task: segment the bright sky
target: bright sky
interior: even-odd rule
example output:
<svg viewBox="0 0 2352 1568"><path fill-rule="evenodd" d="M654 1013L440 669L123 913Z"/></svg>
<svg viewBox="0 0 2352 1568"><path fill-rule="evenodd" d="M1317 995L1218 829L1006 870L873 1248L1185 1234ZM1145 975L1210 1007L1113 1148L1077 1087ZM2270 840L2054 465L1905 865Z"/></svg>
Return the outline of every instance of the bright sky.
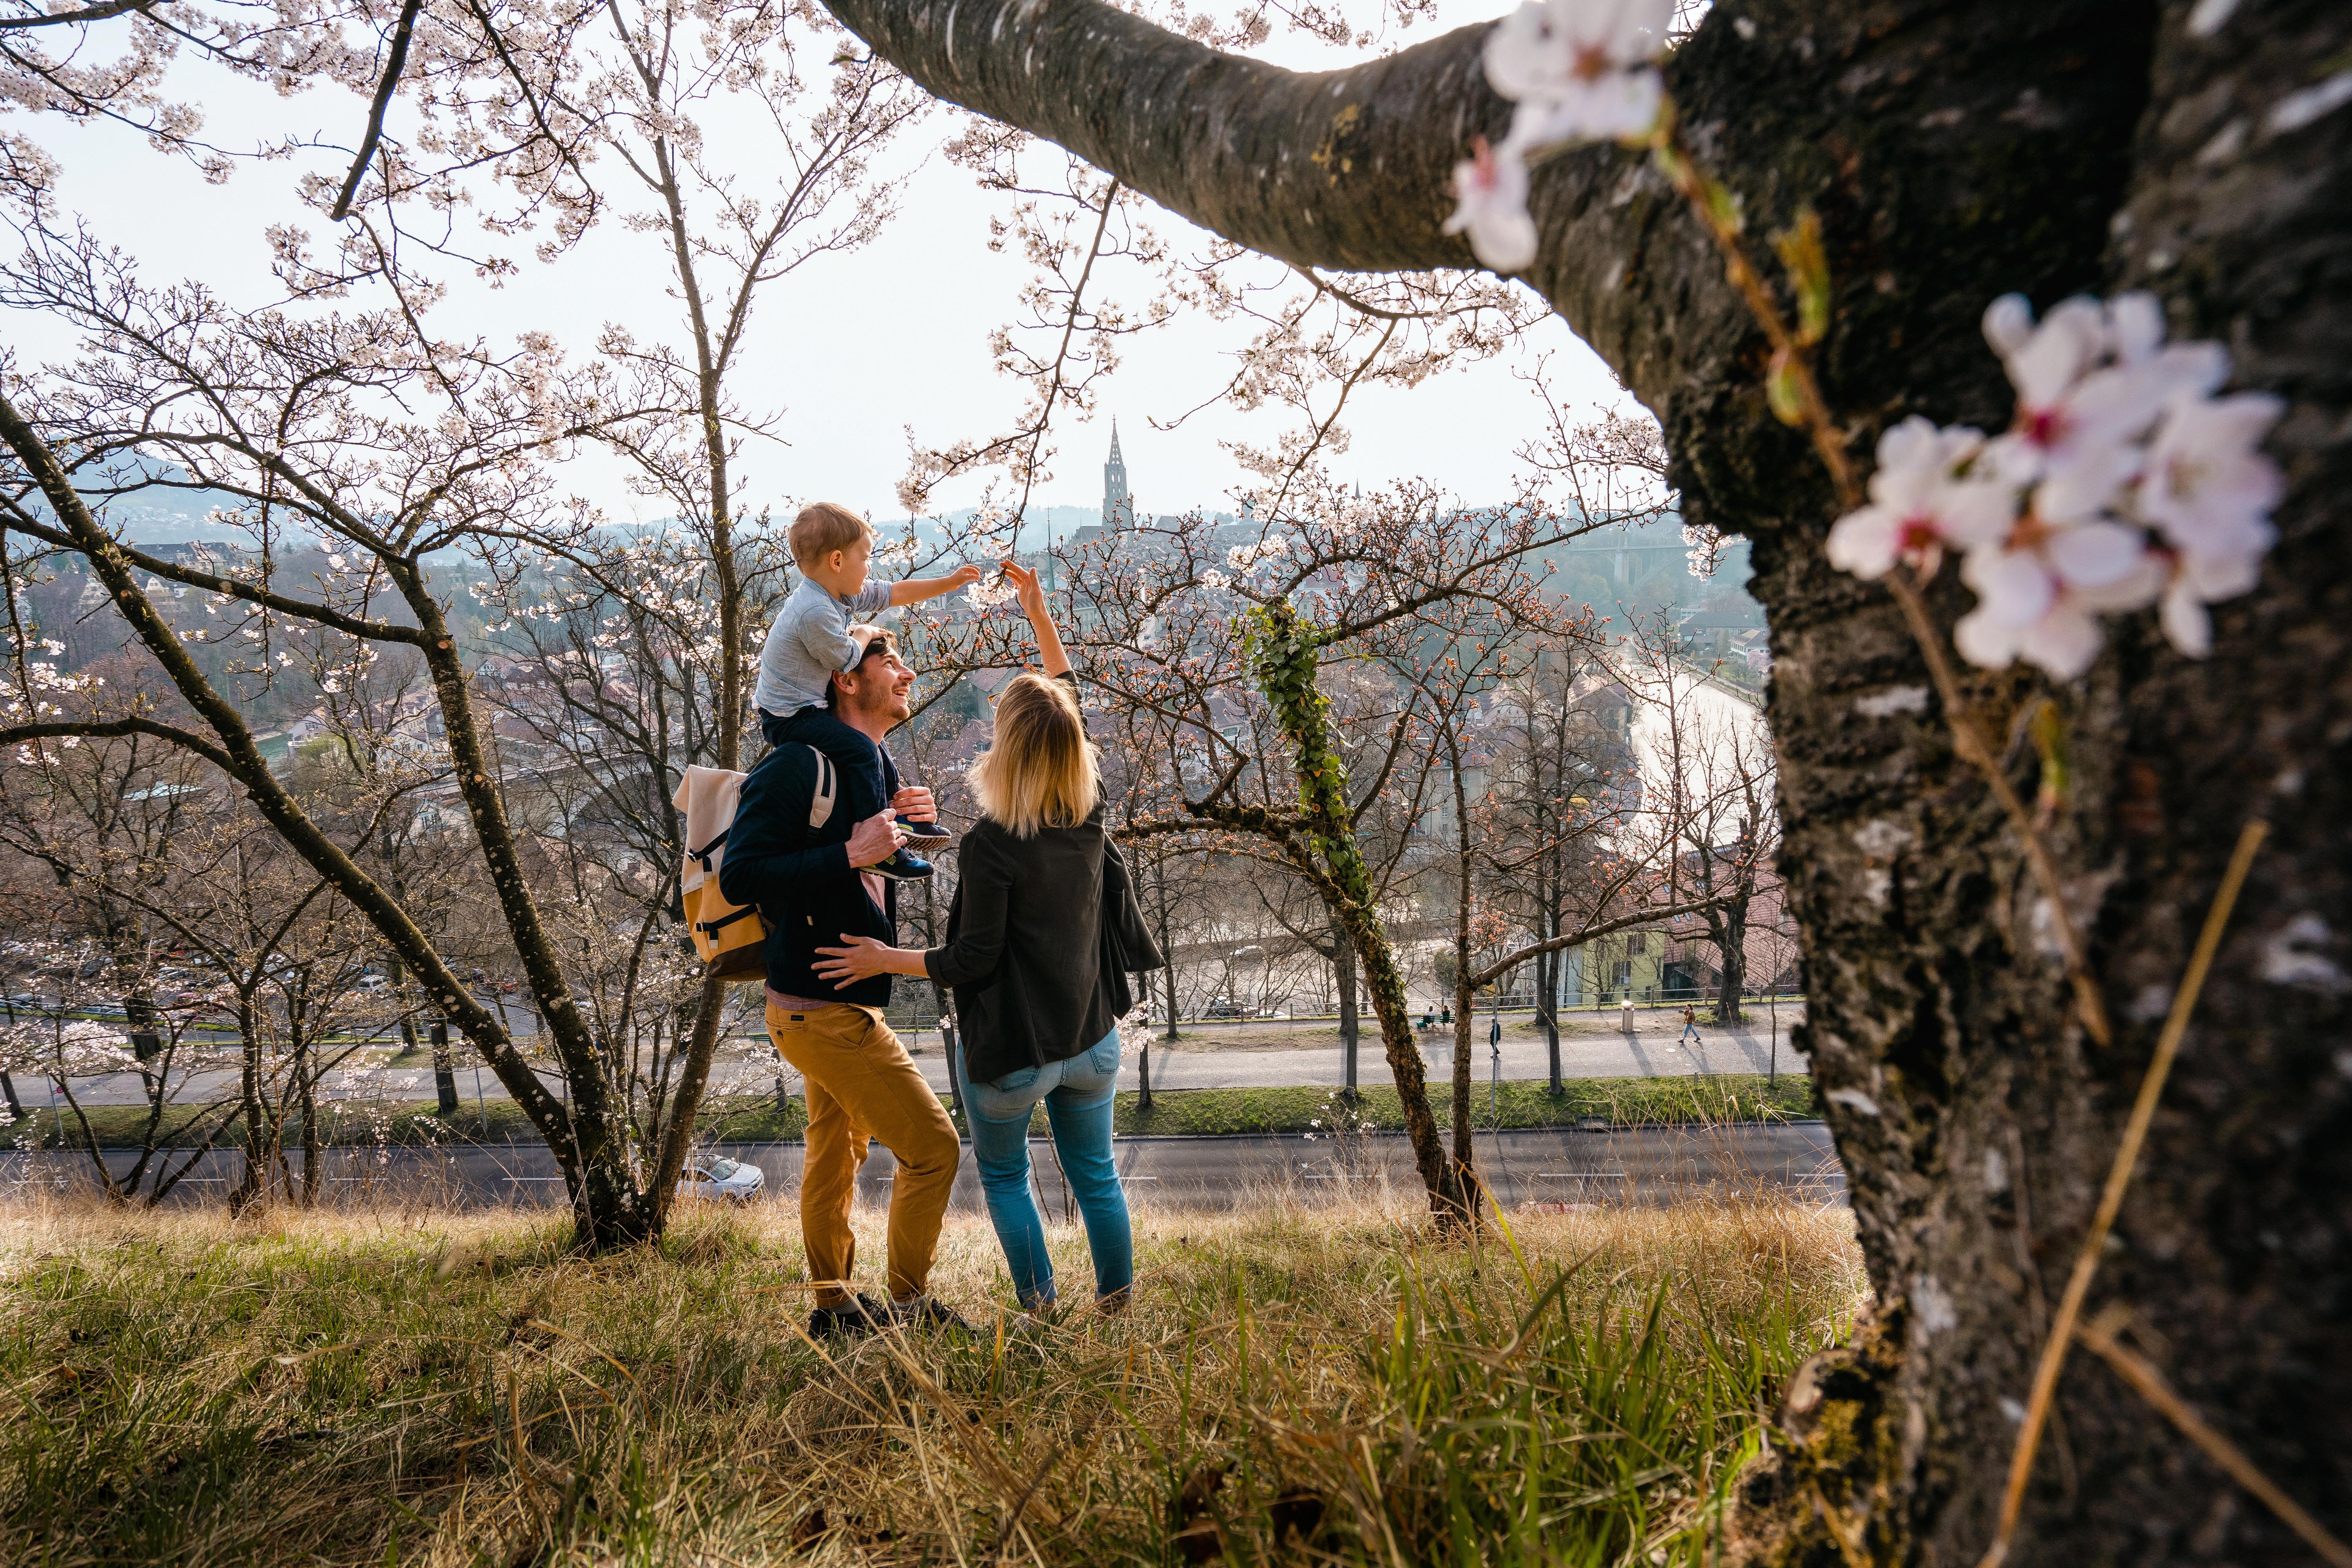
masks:
<svg viewBox="0 0 2352 1568"><path fill-rule="evenodd" d="M822 496L895 518L894 483L906 468L907 427L927 445L994 434L1021 404L1023 388L993 373L985 341L994 325L1013 319L1024 265L986 249L991 200L932 153L957 123L938 110L903 144L906 162L922 159L898 218L864 252L816 259L766 294L739 392L751 407L781 410L784 446L756 446L745 455L753 503L786 508ZM142 260L150 283L183 271L242 303L269 299L266 226L299 223L331 253L326 222L290 199L299 173L314 166L341 178L342 156L244 165L226 186L206 186L194 172L121 130L47 126L42 135L63 164L62 205ZM1595 356L1550 317L1511 355L1429 382L1411 393L1360 392L1349 405L1353 447L1334 470L1368 485L1423 475L1473 504L1507 494L1516 447L1538 432L1539 406L1521 374L1547 352L1554 396L1579 406L1625 400ZM1208 397L1230 373L1238 331L1191 319L1130 344L1091 425L1065 425L1040 504L1097 507L1101 465L1114 414L1140 510L1217 508L1243 477L1218 439L1273 440L1272 416L1214 409L1166 434L1151 428ZM463 272L433 319L437 332L503 340L533 327L584 350L604 321L625 322L641 337L677 336L660 238L608 221L583 247L544 267L517 245L524 277L495 291ZM256 84L182 76L174 89L204 103L207 137L232 148L311 126L347 144L356 136L363 105L331 89L285 101ZM661 516L592 465L574 479L616 518ZM1262 53L1293 67L1325 68L1350 58L1311 44L1276 39ZM26 357L62 346L55 331L12 320L5 328ZM1497 0L1449 0L1439 26L1456 26L1494 14ZM940 491L941 510L978 500L976 479ZM614 195L629 197L625 174L607 159L598 178ZM1162 232L1179 245L1196 230L1162 213ZM1424 23L1402 38L1415 43L1440 30Z"/></svg>

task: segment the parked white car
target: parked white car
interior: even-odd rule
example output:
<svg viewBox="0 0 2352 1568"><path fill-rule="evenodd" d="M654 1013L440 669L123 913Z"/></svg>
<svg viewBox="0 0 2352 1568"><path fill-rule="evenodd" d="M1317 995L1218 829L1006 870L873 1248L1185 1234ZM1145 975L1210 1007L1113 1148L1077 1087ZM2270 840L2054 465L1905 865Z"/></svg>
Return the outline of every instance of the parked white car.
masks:
<svg viewBox="0 0 2352 1568"><path fill-rule="evenodd" d="M681 1176L678 1190L682 1195L749 1202L764 1189L765 1174L756 1164L725 1158L716 1157L690 1160Z"/></svg>

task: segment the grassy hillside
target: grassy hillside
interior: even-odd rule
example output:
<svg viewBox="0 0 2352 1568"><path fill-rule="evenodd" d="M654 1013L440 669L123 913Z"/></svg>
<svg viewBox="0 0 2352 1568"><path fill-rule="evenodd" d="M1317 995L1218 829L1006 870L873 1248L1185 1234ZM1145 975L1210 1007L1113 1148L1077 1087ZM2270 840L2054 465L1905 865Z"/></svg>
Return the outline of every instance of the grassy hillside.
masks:
<svg viewBox="0 0 2352 1568"><path fill-rule="evenodd" d="M1725 1506L1788 1374L1846 1330L1865 1288L1847 1215L1771 1203L1524 1217L1478 1241L1432 1236L1412 1200L1138 1217L1135 1305L1116 1319L1076 1307L1048 1322L1012 1314L995 1237L982 1220L950 1220L931 1284L979 1329L812 1342L800 1244L791 1211L694 1218L656 1249L582 1260L545 1220L420 1213L123 1216L57 1206L0 1210L0 1380L13 1405L0 1438L0 1562L275 1565L968 1564L1411 1563L1707 1565L1722 1560ZM1048 1237L1066 1296L1089 1298L1084 1234L1061 1225ZM860 1212L862 1274L877 1277L884 1249L877 1214Z"/></svg>

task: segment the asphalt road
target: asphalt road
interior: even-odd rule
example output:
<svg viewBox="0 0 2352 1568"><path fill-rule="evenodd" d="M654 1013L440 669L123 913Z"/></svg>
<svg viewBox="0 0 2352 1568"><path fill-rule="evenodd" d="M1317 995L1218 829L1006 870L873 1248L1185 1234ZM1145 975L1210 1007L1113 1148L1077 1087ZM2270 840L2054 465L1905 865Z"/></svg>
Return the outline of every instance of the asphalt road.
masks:
<svg viewBox="0 0 2352 1568"><path fill-rule="evenodd" d="M1842 1201L1845 1184L1824 1126L1803 1122L1704 1129L1551 1129L1482 1134L1477 1142L1483 1174L1505 1207L1525 1203L1661 1204L1688 1197L1784 1191L1815 1202ZM1283 1193L1309 1196L1418 1185L1408 1145L1400 1135L1371 1136L1343 1147L1297 1135L1121 1139L1116 1152L1130 1196L1140 1204L1172 1209L1226 1209ZM562 1205L567 1199L551 1154L537 1145L460 1148L446 1151L338 1149L326 1155L325 1172L335 1201L355 1203L435 1202L467 1207ZM0 1163L0 1191L89 1182L86 1156L50 1152ZM803 1151L797 1143L722 1146L719 1152L760 1165L768 1179L761 1202L789 1201L797 1188ZM168 1202L217 1202L242 1171L241 1154L208 1153ZM1048 1141L1032 1141L1033 1170L1042 1205L1050 1215L1066 1213L1066 1193ZM877 1144L858 1179L861 1203L886 1204L896 1162ZM966 1213L983 1211L976 1169L967 1156L958 1176L953 1206ZM113 1158L119 1170L131 1163L128 1153Z"/></svg>
<svg viewBox="0 0 2352 1568"><path fill-rule="evenodd" d="M1561 1073L1569 1078L1667 1076L1806 1070L1786 1037L1802 1016L1801 1004L1784 1004L1776 1010L1751 1005L1748 1024L1736 1029L1701 1026L1695 1040L1683 1038L1680 1007L1637 1010L1633 1030L1621 1028L1617 1013L1570 1015L1561 1033ZM1346 1079L1335 1026L1328 1020L1259 1020L1235 1024L1188 1023L1174 1046L1155 1037L1149 1051L1154 1089L1307 1086L1339 1087ZM329 1099L357 1092L429 1100L433 1091L429 1068L407 1068L327 1075ZM1510 1081L1548 1077L1547 1042L1527 1027L1528 1014L1505 1014L1500 1077ZM86 1104L142 1104L145 1092L137 1075L125 1073L74 1081L74 1093ZM714 1089L736 1075L756 1089L772 1087L773 1059L759 1046L714 1068ZM907 1037L909 1050L935 1089L945 1093L949 1077L939 1032L928 1028ZM173 1087L175 1100L199 1102L235 1093L235 1073L219 1070L190 1074ZM1365 1088L1393 1082L1376 1028L1369 1028L1359 1047L1358 1082ZM1451 1082L1454 1070L1450 1034L1417 1036L1426 1072L1433 1082ZM461 1067L457 1077L462 1100L508 1098L494 1075ZM1479 1082L1493 1076L1495 1064L1487 1044L1488 1016L1481 1014L1473 1025L1473 1072ZM1120 1085L1132 1089L1138 1081L1138 1052L1129 1051ZM19 1096L38 1106L46 1091L37 1080L19 1083ZM797 1075L785 1070L787 1089L798 1093Z"/></svg>

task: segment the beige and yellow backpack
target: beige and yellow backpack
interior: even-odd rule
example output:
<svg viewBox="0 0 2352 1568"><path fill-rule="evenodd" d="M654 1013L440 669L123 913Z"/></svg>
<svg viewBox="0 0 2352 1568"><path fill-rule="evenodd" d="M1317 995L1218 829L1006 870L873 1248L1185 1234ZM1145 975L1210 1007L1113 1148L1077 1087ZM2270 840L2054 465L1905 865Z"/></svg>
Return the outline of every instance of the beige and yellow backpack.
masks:
<svg viewBox="0 0 2352 1568"><path fill-rule="evenodd" d="M762 947L769 927L757 907L728 903L719 889L719 871L746 774L733 770L693 766L687 769L672 802L686 817L686 848L681 877L682 900L692 941L710 973L730 983L764 979ZM830 759L811 748L798 748L810 751L815 764L808 822L812 830L824 826L835 808L838 783Z"/></svg>

